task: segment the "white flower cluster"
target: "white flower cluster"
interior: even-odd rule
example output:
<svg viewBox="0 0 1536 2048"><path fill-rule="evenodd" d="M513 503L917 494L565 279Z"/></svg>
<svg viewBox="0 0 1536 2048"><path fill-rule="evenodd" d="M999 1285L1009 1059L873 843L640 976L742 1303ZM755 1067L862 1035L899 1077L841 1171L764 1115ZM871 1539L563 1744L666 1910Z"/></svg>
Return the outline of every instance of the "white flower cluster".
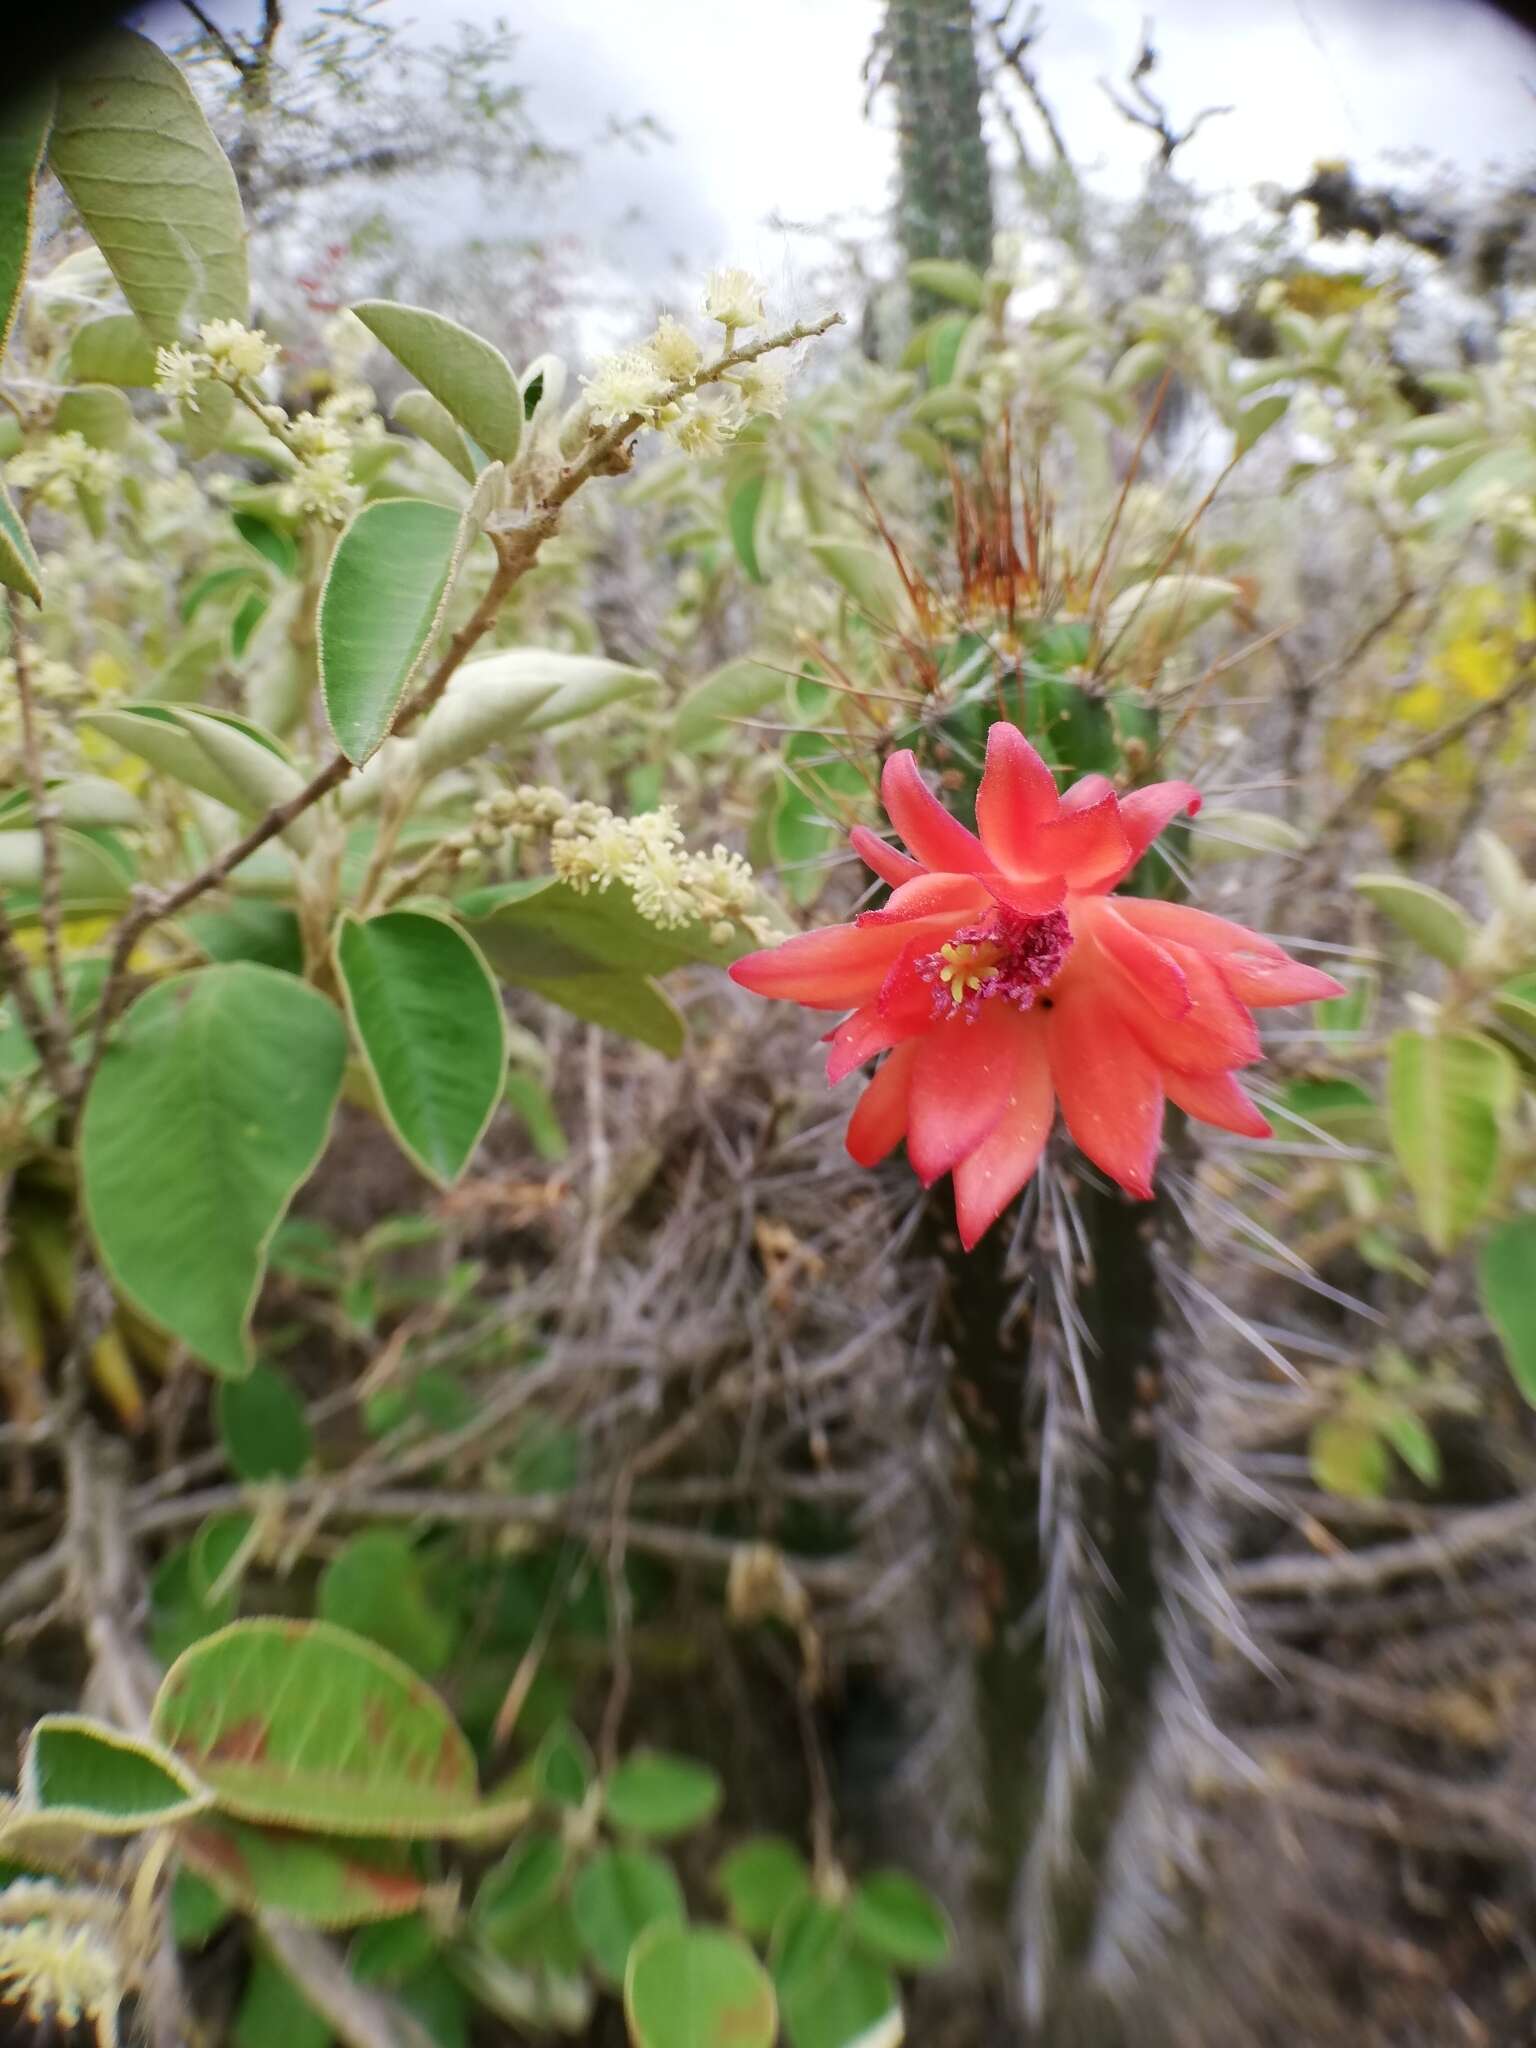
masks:
<svg viewBox="0 0 1536 2048"><path fill-rule="evenodd" d="M91 2025L102 2048L116 2048L119 2038L117 2016L123 1996L122 1974L115 1954L99 1932L87 1925L71 1924L47 1911L55 1887L41 1880L27 1887L39 1895L39 1917L0 1928L0 2001L21 2006L34 2028L55 2027L67 2032L83 2023ZM20 1882L8 1888L12 1895L24 1888Z"/></svg>
<svg viewBox="0 0 1536 2048"><path fill-rule="evenodd" d="M180 344L156 349L156 390L197 410L197 388L211 378L231 383L259 379L277 362L280 351L262 330L253 330L237 321L222 319L203 323L199 329L200 349L190 349Z"/></svg>
<svg viewBox="0 0 1536 2048"><path fill-rule="evenodd" d="M738 923L765 944L771 929L753 913L758 888L750 865L739 855L718 843L707 853L688 852L675 809L668 804L632 817L619 816L606 806L585 800L573 802L556 788L526 784L482 800L477 806L475 832L461 835L466 851L495 845L504 836L524 841L547 832L550 836L550 863L554 873L580 895L605 892L616 882L628 887L640 916L663 930L705 922L712 943L728 944Z"/></svg>
<svg viewBox="0 0 1536 2048"><path fill-rule="evenodd" d="M760 359L724 372L715 395L705 399L694 387L706 361L703 346L686 326L671 315L664 315L647 342L599 360L583 383L588 414L597 426L615 426L635 416L667 432L685 454L701 457L720 453L751 416L782 414L788 375L780 365ZM762 289L746 270L726 269L711 274L703 303L707 316L725 328L728 349L737 333L760 324L765 314Z"/></svg>
<svg viewBox="0 0 1536 2048"><path fill-rule="evenodd" d="M299 469L281 486L280 507L291 517L314 517L337 524L344 523L361 502L362 491L352 478L352 456L357 445L378 439L384 431L371 386L350 382L322 399L318 411L304 411L286 422L284 437L288 446L299 458Z"/></svg>
<svg viewBox="0 0 1536 2048"><path fill-rule="evenodd" d="M77 507L77 492L83 491L94 497L104 497L122 480L123 464L114 452L93 447L78 431L55 434L15 455L6 466L6 479L19 488L32 490L47 504L60 511Z"/></svg>

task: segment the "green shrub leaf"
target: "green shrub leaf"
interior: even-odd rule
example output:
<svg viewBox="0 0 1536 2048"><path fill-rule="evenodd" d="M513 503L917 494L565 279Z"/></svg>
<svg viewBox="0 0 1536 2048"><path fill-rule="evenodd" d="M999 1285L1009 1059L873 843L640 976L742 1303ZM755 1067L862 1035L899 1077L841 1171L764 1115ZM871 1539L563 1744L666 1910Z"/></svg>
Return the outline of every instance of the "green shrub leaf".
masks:
<svg viewBox="0 0 1536 2048"><path fill-rule="evenodd" d="M698 752L729 737L735 720L752 717L765 709L783 703L787 678L783 670L747 657L726 663L688 693L676 709L672 732L673 745L686 752Z"/></svg>
<svg viewBox="0 0 1536 2048"><path fill-rule="evenodd" d="M123 30L92 43L88 52L61 80L48 162L69 194L134 312L153 341L172 343L198 322L222 317L243 322L250 308L245 229L235 176L181 69L151 41Z"/></svg>
<svg viewBox="0 0 1536 2048"><path fill-rule="evenodd" d="M153 1707L153 1733L199 1774L223 1810L236 1817L325 1833L400 1837L449 1835L476 1824L480 1810L474 1754L442 1702L407 1666L372 1643L326 1622L239 1621L188 1649L167 1674Z"/></svg>
<svg viewBox="0 0 1536 2048"><path fill-rule="evenodd" d="M1380 909L1426 952L1453 968L1462 964L1476 929L1460 905L1440 891L1408 877L1382 873L1357 875L1352 885Z"/></svg>
<svg viewBox="0 0 1536 2048"><path fill-rule="evenodd" d="M1406 1030L1395 1035L1390 1044L1387 1097L1389 1126L1394 1149L1415 1197L1425 1238L1439 1251L1448 1251L1485 1210L1495 1191L1502 1147L1502 1126L1515 1097L1518 1076L1510 1055L1495 1042L1474 1034L1424 1034Z"/></svg>
<svg viewBox="0 0 1536 2048"><path fill-rule="evenodd" d="M128 1833L189 1818L210 1805L210 1795L178 1759L155 1744L78 1715L56 1714L41 1718L28 1734L18 1784L23 1821L45 1819L102 1834Z"/></svg>
<svg viewBox="0 0 1536 2048"><path fill-rule="evenodd" d="M425 390L409 390L393 403L392 414L398 423L432 449L467 481L473 485L477 472L473 452L460 426L438 399Z"/></svg>
<svg viewBox="0 0 1536 2048"><path fill-rule="evenodd" d="M509 362L493 345L451 320L424 309L382 300L359 301L351 310L491 458L511 462L518 453L524 417L523 398Z"/></svg>
<svg viewBox="0 0 1536 2048"><path fill-rule="evenodd" d="M576 1929L593 1964L611 1986L623 1987L630 1950L647 1929L657 1924L682 1925L686 1919L685 1901L676 1875L668 1862L651 1853L628 1849L602 1850L581 1869L572 1887L571 1904Z"/></svg>
<svg viewBox="0 0 1536 2048"><path fill-rule="evenodd" d="M28 532L4 485L0 482L0 583L30 598L39 606L42 602L40 566Z"/></svg>
<svg viewBox="0 0 1536 2048"><path fill-rule="evenodd" d="M282 1829L254 1826L219 1816L204 1816L180 1831L181 1851L188 1866L230 1904L249 1912L268 1910L319 1928L342 1928L391 1919L419 1905L426 1886L411 1866L408 1849L390 1843L315 1837Z"/></svg>
<svg viewBox="0 0 1536 2048"><path fill-rule="evenodd" d="M337 544L321 595L317 627L317 653L326 712L338 745L356 765L366 761L388 734L409 685L421 662L445 605L451 579L469 536L458 514L428 501L397 498L370 502L354 517Z"/></svg>
<svg viewBox="0 0 1536 2048"><path fill-rule="evenodd" d="M51 90L8 101L0 114L0 358L4 355L20 303L31 246L37 177L54 109Z"/></svg>
<svg viewBox="0 0 1536 2048"><path fill-rule="evenodd" d="M899 1870L873 1871L856 1885L848 1909L853 1938L870 1953L905 1970L935 1969L946 1961L953 1946L953 1932L947 1915L936 1899L917 1881Z"/></svg>
<svg viewBox="0 0 1536 2048"><path fill-rule="evenodd" d="M726 1901L732 1922L744 1933L756 1939L766 1939L784 1912L810 1894L811 1870L796 1846L779 1836L762 1836L742 1843L723 1859L715 1874L715 1884Z"/></svg>
<svg viewBox="0 0 1536 2048"><path fill-rule="evenodd" d="M654 1751L638 1750L625 1757L604 1785L604 1802L607 1819L616 1829L645 1836L670 1837L699 1826L717 1810L721 1797L721 1782L711 1769L692 1760Z"/></svg>
<svg viewBox="0 0 1536 2048"><path fill-rule="evenodd" d="M110 1043L86 1103L80 1144L86 1215L104 1263L120 1293L220 1373L242 1377L252 1366L249 1326L272 1233L324 1148L347 1054L345 1029L335 1008L293 976L248 963L229 963L170 977L138 998Z"/></svg>
<svg viewBox="0 0 1536 2048"><path fill-rule="evenodd" d="M1482 1249L1479 1261L1479 1286L1484 1309L1498 1334L1512 1372L1525 1400L1536 1407L1536 1215L1523 1215L1496 1228Z"/></svg>
<svg viewBox="0 0 1536 2048"><path fill-rule="evenodd" d="M451 1612L433 1598L410 1538L390 1529L369 1529L349 1539L321 1573L316 1608L321 1618L376 1642L425 1676L443 1670L453 1652L458 1632Z"/></svg>
<svg viewBox="0 0 1536 2048"><path fill-rule="evenodd" d="M342 919L335 946L336 963L350 1017L388 1123L410 1158L440 1186L456 1180L470 1161L500 1100L506 1068L506 1028L499 990L479 949L461 929L445 918L424 911L395 910L364 921L348 915Z"/></svg>
<svg viewBox="0 0 1536 2048"><path fill-rule="evenodd" d="M274 1478L293 1479L303 1471L313 1452L313 1435L302 1402L289 1380L271 1366L258 1362L246 1379L225 1382L219 1387L216 1406L219 1429L230 1465L241 1478L255 1482Z"/></svg>
<svg viewBox="0 0 1536 2048"><path fill-rule="evenodd" d="M777 2010L773 1985L753 1953L739 1937L717 1929L680 1927L664 1923L652 1927L631 1949L625 1984L625 2014L634 2048L772 2048L777 2032Z"/></svg>

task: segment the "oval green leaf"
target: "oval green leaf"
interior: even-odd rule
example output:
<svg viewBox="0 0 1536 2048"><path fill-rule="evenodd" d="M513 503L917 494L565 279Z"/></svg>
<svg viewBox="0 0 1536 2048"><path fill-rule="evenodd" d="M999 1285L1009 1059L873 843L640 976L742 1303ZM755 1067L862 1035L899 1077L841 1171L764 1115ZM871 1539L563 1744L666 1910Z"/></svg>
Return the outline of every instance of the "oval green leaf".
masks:
<svg viewBox="0 0 1536 2048"><path fill-rule="evenodd" d="M474 1753L440 1699L405 1664L367 1640L326 1623L257 1619L235 1623L189 1648L169 1670L153 1705L152 1732L196 1772L225 1812L240 1818L343 1836L442 1836L474 1822L480 1807Z"/></svg>
<svg viewBox="0 0 1536 2048"><path fill-rule="evenodd" d="M418 1557L407 1535L388 1529L369 1529L349 1539L321 1573L316 1609L320 1617L379 1644L417 1671L428 1676L443 1669L451 1657L458 1631L451 1611L433 1597Z"/></svg>
<svg viewBox="0 0 1536 2048"><path fill-rule="evenodd" d="M1439 1251L1448 1251L1483 1213L1495 1191L1502 1147L1502 1127L1517 1092L1517 1073L1511 1057L1499 1044L1475 1034L1424 1034L1407 1030L1394 1035L1389 1050L1387 1105L1392 1145L1415 1197L1425 1238Z"/></svg>
<svg viewBox="0 0 1536 2048"><path fill-rule="evenodd" d="M672 731L673 745L686 752L695 752L727 738L735 721L752 717L769 706L782 705L787 678L784 671L747 657L726 663L688 693L676 709Z"/></svg>
<svg viewBox="0 0 1536 2048"><path fill-rule="evenodd" d="M1453 968L1461 966L1476 930L1471 920L1453 899L1424 883L1403 876L1384 874L1358 874L1352 884L1428 954Z"/></svg>
<svg viewBox="0 0 1536 2048"><path fill-rule="evenodd" d="M146 992L129 1010L105 1055L87 1100L82 1126L81 1165L87 1221L117 1290L218 1372L241 1377L251 1368L250 1322L272 1233L324 1148L346 1061L346 1033L338 1012L309 986L275 969L238 961L174 976Z"/></svg>
<svg viewBox="0 0 1536 2048"><path fill-rule="evenodd" d="M221 1817L205 1816L180 1832L180 1851L188 1866L206 1881L221 1898L247 1912L273 1911L300 1923L322 1928L345 1928L393 1918L412 1910L424 1896L426 1885L411 1867L406 1851L384 1843L315 1838L281 1829L252 1826Z"/></svg>
<svg viewBox="0 0 1536 2048"><path fill-rule="evenodd" d="M205 1810L211 1796L178 1759L155 1744L78 1715L56 1714L41 1718L27 1736L18 1788L24 1819L65 1823L96 1833L129 1833L182 1820Z"/></svg>
<svg viewBox="0 0 1536 2048"><path fill-rule="evenodd" d="M357 302L352 311L491 458L511 462L519 450L524 416L523 398L508 360L490 343L451 320L427 310L383 300Z"/></svg>
<svg viewBox="0 0 1536 2048"><path fill-rule="evenodd" d="M321 596L317 625L317 653L327 716L339 747L357 765L366 760L387 736L411 680L423 658L446 601L450 579L464 544L460 517L450 509L421 500L384 499L365 506L344 531L334 553Z"/></svg>
<svg viewBox="0 0 1536 2048"><path fill-rule="evenodd" d="M685 1900L676 1875L669 1863L652 1853L627 1849L602 1850L581 1869L572 1887L571 1902L573 1918L582 1944L600 1974L614 1987L623 1987L630 1951L648 1928L660 1924L682 1926L686 1918Z"/></svg>
<svg viewBox="0 0 1536 2048"><path fill-rule="evenodd" d="M506 1025L498 987L476 945L451 921L425 911L397 910L363 921L348 914L341 920L335 947L336 964L354 1033L366 1059L383 1113L408 1156L437 1184L450 1184L463 1172L485 1132L500 1099L506 1067Z"/></svg>
<svg viewBox="0 0 1536 2048"><path fill-rule="evenodd" d="M192 325L219 317L244 322L249 308L246 236L239 194L232 169L180 68L151 41L125 30L100 40L62 77L48 155L50 166L63 184L142 326L157 343L173 343Z"/></svg>
<svg viewBox="0 0 1536 2048"><path fill-rule="evenodd" d="M53 113L53 93L48 91L10 100L0 112L0 358L4 355L20 303L31 246L37 177Z"/></svg>
<svg viewBox="0 0 1536 2048"><path fill-rule="evenodd" d="M392 415L399 424L431 448L472 485L477 473L471 448L461 428L444 406L426 390L412 390L405 393L393 403Z"/></svg>
<svg viewBox="0 0 1536 2048"><path fill-rule="evenodd" d="M28 597L36 604L42 605L40 565L27 530L4 485L0 482L0 583Z"/></svg>
<svg viewBox="0 0 1536 2048"><path fill-rule="evenodd" d="M732 1922L747 1936L765 1940L785 1911L810 1895L812 1872L796 1846L780 1836L764 1836L745 1841L724 1858L715 1874L715 1884L726 1901Z"/></svg>
<svg viewBox="0 0 1536 2048"><path fill-rule="evenodd" d="M898 1869L872 1872L856 1886L848 1909L853 1939L878 1958L904 1969L923 1970L942 1966L951 1952L954 1937L950 1922L940 1903L917 1881Z"/></svg>
<svg viewBox="0 0 1536 2048"><path fill-rule="evenodd" d="M1486 1314L1496 1330L1517 1385L1526 1401L1536 1407L1536 1214L1516 1217L1493 1232L1482 1249L1479 1261L1479 1289Z"/></svg>
<svg viewBox="0 0 1536 2048"><path fill-rule="evenodd" d="M664 1923L653 1927L632 1948L625 1981L624 2013L634 2048L772 2048L777 2032L777 2007L772 1983L751 1950L739 1937L717 1929L679 1927Z"/></svg>
<svg viewBox="0 0 1536 2048"><path fill-rule="evenodd" d="M241 1478L251 1481L295 1478L303 1471L313 1451L313 1434L302 1402L289 1380L270 1366L259 1362L244 1380L224 1382L219 1388L216 1405L219 1430L230 1465Z"/></svg>
<svg viewBox="0 0 1536 2048"><path fill-rule="evenodd" d="M710 1818L719 1806L723 1790L714 1771L692 1760L655 1751L637 1750L622 1760L604 1785L604 1806L608 1820L616 1829L640 1835L665 1838L687 1832Z"/></svg>

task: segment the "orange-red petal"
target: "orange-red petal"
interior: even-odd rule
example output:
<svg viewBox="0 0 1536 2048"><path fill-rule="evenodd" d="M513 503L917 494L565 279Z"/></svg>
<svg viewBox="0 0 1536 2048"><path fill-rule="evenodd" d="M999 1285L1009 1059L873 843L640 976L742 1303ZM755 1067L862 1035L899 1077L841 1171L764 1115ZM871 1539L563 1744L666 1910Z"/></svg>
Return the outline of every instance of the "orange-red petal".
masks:
<svg viewBox="0 0 1536 2048"><path fill-rule="evenodd" d="M850 844L863 862L882 880L894 888L925 873L922 865L885 841L867 827L855 825L849 833Z"/></svg>
<svg viewBox="0 0 1536 2048"><path fill-rule="evenodd" d="M991 862L979 839L948 812L924 782L912 750L902 750L887 758L882 774L882 798L890 820L912 855L928 869L958 873L974 873L990 868Z"/></svg>
<svg viewBox="0 0 1536 2048"><path fill-rule="evenodd" d="M1189 1116L1205 1123L1248 1137L1269 1138L1273 1128L1232 1074L1196 1075L1168 1069L1162 1077L1167 1098Z"/></svg>
<svg viewBox="0 0 1536 2048"><path fill-rule="evenodd" d="M864 1090L851 1118L845 1140L849 1154L860 1166L873 1167L893 1150L906 1133L910 1082L918 1044L913 1040L896 1047Z"/></svg>
<svg viewBox="0 0 1536 2048"><path fill-rule="evenodd" d="M939 1023L918 1041L912 1078L908 1130L908 1157L921 1180L927 1186L952 1169L981 1143L1000 1120L1009 1098L1023 1016L1012 1004L999 1000L983 1002L973 1020L960 1015Z"/></svg>
<svg viewBox="0 0 1536 2048"><path fill-rule="evenodd" d="M1034 1009L1021 1017L1009 1095L1000 1119L989 1135L953 1169L957 1225L963 1246L969 1252L1033 1175L1048 1137L1054 1114L1054 1098L1047 1055L1045 1014Z"/></svg>
<svg viewBox="0 0 1536 2048"><path fill-rule="evenodd" d="M1164 1101L1160 1070L1113 1004L1106 1000L1090 980L1078 979L1055 996L1047 1024L1051 1078L1071 1137L1081 1151L1124 1189L1138 1198L1149 1199L1161 1135Z"/></svg>
<svg viewBox="0 0 1536 2048"><path fill-rule="evenodd" d="M981 841L992 862L1003 871L1039 872L1033 845L1038 828L1056 819L1060 806L1054 777L1042 758L1015 725L999 719L989 726L985 767L976 802L976 822Z"/></svg>
<svg viewBox="0 0 1536 2048"><path fill-rule="evenodd" d="M916 1035L931 1019L931 1010L927 1009L918 1021L884 1013L874 1004L865 1004L824 1037L828 1046L827 1077L829 1085L835 1086L866 1061Z"/></svg>
<svg viewBox="0 0 1536 2048"><path fill-rule="evenodd" d="M1134 983L1123 977L1107 977L1105 984L1139 1041L1163 1065L1203 1075L1252 1064L1262 1056L1258 1032L1251 1015L1230 989L1216 962L1189 948L1170 944L1166 949L1177 962L1188 988L1191 1003L1183 1015L1175 1019L1157 1014Z"/></svg>
<svg viewBox="0 0 1536 2048"><path fill-rule="evenodd" d="M917 875L895 887L886 903L877 909L862 913L857 921L861 927L879 924L890 924L947 913L959 921L979 913L988 906L987 891L974 875L921 871Z"/></svg>
<svg viewBox="0 0 1536 2048"><path fill-rule="evenodd" d="M1190 783L1169 780L1132 791L1119 799L1120 817L1128 844L1128 854L1122 866L1099 884L1109 888L1120 881L1139 861L1156 838L1182 812L1192 816L1200 809L1203 800L1199 791Z"/></svg>
<svg viewBox="0 0 1536 2048"><path fill-rule="evenodd" d="M1292 959L1276 942L1245 927L1192 906L1147 899L1116 898L1116 911L1139 929L1164 944L1173 940L1215 960L1234 996L1251 1008L1277 1007L1344 994L1344 989L1332 976Z"/></svg>
<svg viewBox="0 0 1536 2048"><path fill-rule="evenodd" d="M788 938L776 947L746 955L728 969L733 980L756 993L774 999L795 1001L811 1008L838 1010L855 1007L874 997L905 944L916 932L931 931L937 945L952 927L953 919L945 915L900 925L876 924L834 926Z"/></svg>
<svg viewBox="0 0 1536 2048"><path fill-rule="evenodd" d="M1072 888L1087 889L1099 884L1105 876L1125 871L1129 850L1126 834L1121 824L1119 802L1112 789L1090 802L1073 805L1064 802L1058 819L1039 828L1034 836L1032 854L1037 872L1062 875Z"/></svg>
<svg viewBox="0 0 1536 2048"><path fill-rule="evenodd" d="M1122 918L1110 902L1094 903L1087 929L1117 971L1129 979L1153 1010L1170 1020L1180 1018L1190 1010L1192 1001L1187 979L1175 958L1164 946Z"/></svg>

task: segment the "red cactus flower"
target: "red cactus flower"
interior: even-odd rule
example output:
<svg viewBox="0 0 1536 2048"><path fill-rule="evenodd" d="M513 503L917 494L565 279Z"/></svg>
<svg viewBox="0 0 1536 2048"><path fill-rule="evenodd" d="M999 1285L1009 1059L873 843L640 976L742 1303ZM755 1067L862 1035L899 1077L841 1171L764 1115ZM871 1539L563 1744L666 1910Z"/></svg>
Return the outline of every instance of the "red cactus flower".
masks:
<svg viewBox="0 0 1536 2048"><path fill-rule="evenodd" d="M971 833L927 789L910 750L891 756L881 778L884 804L911 857L860 826L850 835L856 851L892 890L885 907L742 958L729 971L740 984L765 996L850 1014L828 1035L830 1083L879 1054L888 1055L860 1097L846 1135L850 1155L873 1166L905 1138L909 1160L925 1186L952 1172L960 1237L969 1250L1034 1173L1059 1106L1078 1149L1135 1198L1150 1199L1166 1099L1194 1118L1247 1136L1267 1137L1271 1128L1233 1075L1261 1057L1252 1011L1341 994L1340 984L1257 933L1187 905L1110 894L1177 814L1197 812L1201 796L1188 782L1160 782L1119 797L1104 776L1086 775L1059 797L1050 769L1014 725L993 723Z"/></svg>

